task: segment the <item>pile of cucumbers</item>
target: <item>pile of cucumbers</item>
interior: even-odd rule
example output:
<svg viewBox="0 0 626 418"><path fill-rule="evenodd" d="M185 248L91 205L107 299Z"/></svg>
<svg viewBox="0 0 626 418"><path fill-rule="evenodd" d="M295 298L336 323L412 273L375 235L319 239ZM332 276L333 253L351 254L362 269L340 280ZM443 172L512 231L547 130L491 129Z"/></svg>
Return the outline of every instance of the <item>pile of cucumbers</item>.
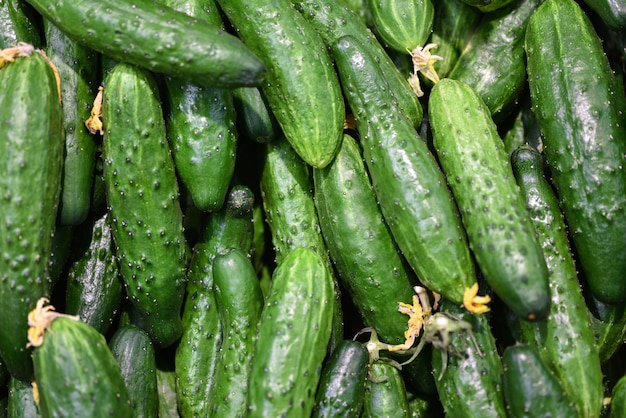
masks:
<svg viewBox="0 0 626 418"><path fill-rule="evenodd" d="M626 1L615 0L0 0L0 417L539 417L626 417L626 87Z"/></svg>

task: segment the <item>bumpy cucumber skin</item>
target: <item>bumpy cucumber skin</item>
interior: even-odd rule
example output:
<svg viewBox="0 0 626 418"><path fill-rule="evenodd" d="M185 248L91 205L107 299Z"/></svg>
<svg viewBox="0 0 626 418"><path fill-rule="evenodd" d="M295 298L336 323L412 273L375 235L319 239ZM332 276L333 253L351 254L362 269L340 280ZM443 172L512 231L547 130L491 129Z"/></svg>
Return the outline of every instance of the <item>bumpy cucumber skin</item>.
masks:
<svg viewBox="0 0 626 418"><path fill-rule="evenodd" d="M490 287L515 314L527 320L541 320L547 317L550 307L550 294L548 282L548 272L541 248L535 237L534 227L530 220L525 204L514 178L509 159L487 107L474 90L465 83L449 79L443 79L433 87L429 101L429 113L434 145L441 165L458 204L472 251Z"/></svg>
<svg viewBox="0 0 626 418"><path fill-rule="evenodd" d="M383 74L390 86L403 112L415 127L419 127L423 117L423 110L420 101L408 83L407 79L408 75L402 74L395 65L386 51L366 24L360 19L356 12L350 9L350 5L330 0L292 0L302 15L315 27L329 49L341 37L345 35L354 36L369 47L370 52L375 56ZM361 10L368 10L364 3Z"/></svg>
<svg viewBox="0 0 626 418"><path fill-rule="evenodd" d="M471 287L476 280L474 266L458 212L444 176L427 146L395 104L388 86L367 47L352 37L344 36L333 46L333 54L347 99L354 114L361 139L363 154L382 213L398 246L423 284L460 304L466 287Z"/></svg>
<svg viewBox="0 0 626 418"><path fill-rule="evenodd" d="M239 249L229 249L218 253L213 261L213 277L215 288L215 297L222 327L222 341L217 369L213 379L214 389L211 400L213 416L236 417L245 417L247 413L247 405L248 381L250 373L259 320L264 304L264 298L254 266L246 253Z"/></svg>
<svg viewBox="0 0 626 418"><path fill-rule="evenodd" d="M65 312L71 315L77 315L86 323L105 335L111 326L124 296L123 282L119 274L119 267L107 212L93 223L92 227L87 235L88 243L79 257L68 268L66 283Z"/></svg>
<svg viewBox="0 0 626 418"><path fill-rule="evenodd" d="M215 299L212 266L215 256L222 250L229 248L238 248L244 251L251 251L253 235L252 213L254 205L254 194L249 188L242 186L234 186L228 193L224 206L218 211L211 213L204 227L199 242L194 245L190 264L187 275L188 279L182 316L183 330L181 340L176 349L175 358L176 386L179 408L183 416L205 416L209 414L212 406L209 401L213 390L212 383L219 357L219 350L222 342L221 333L222 327Z"/></svg>
<svg viewBox="0 0 626 418"><path fill-rule="evenodd" d="M547 0L535 12L528 23L525 42L528 76L534 112L543 135L543 149L551 174L551 181L555 186L584 277L593 296L604 303L617 303L626 299L626 252L623 247L626 229L626 99L622 90L618 87L600 41L591 23L578 4L572 0Z"/></svg>
<svg viewBox="0 0 626 418"><path fill-rule="evenodd" d="M133 64L155 72L184 76L205 87L235 87L261 84L266 66L240 40L219 28L165 6L156 7L151 0L137 0L132 2L102 2L95 0L63 0L52 3L44 0L27 0L43 16L73 39L116 60Z"/></svg>
<svg viewBox="0 0 626 418"><path fill-rule="evenodd" d="M524 38L527 21L534 10L541 4L544 0L522 0L487 15L476 28L466 47L461 54L449 75L450 78L463 82L469 85L478 93L490 110L493 118L497 122L504 120L515 103L515 101L525 86L526 80L526 72L524 50Z"/></svg>
<svg viewBox="0 0 626 418"><path fill-rule="evenodd" d="M258 336L253 357L248 400L249 417L299 417L310 416L315 400L315 392L319 379L323 361L331 335L334 291L332 278L324 260L312 250L305 247L298 247L290 252L281 264L274 270L271 287L258 326Z"/></svg>
<svg viewBox="0 0 626 418"><path fill-rule="evenodd" d="M126 285L126 293L143 317L145 329L158 346L164 347L170 345L180 337L182 330L180 314L186 280L185 271L189 255L183 231L182 213L179 202L177 178L167 142L163 117L155 82L150 73L130 64L120 63L113 68L105 80L105 88L103 102L103 121L105 129L103 152L104 166L104 178L114 240L122 277Z"/></svg>
<svg viewBox="0 0 626 418"><path fill-rule="evenodd" d="M316 400L312 415L313 418L329 417L327 418L342 417L348 418L360 415L363 405L369 358L369 354L363 343L351 340L343 340L337 346L328 359L323 368L316 394Z"/></svg>
<svg viewBox="0 0 626 418"><path fill-rule="evenodd" d="M370 10L373 23L379 35L388 46L398 52L407 54L417 47L422 47L431 34L435 10L434 3L430 0L367 0L367 4Z"/></svg>
<svg viewBox="0 0 626 418"><path fill-rule="evenodd" d="M27 315L34 307L39 298L49 295L51 284L48 269L60 193L63 158L62 113L56 82L51 68L41 54L35 52L30 56L15 59L0 70L0 194L2 201L0 228L0 321L0 352L11 374L21 380L28 381L32 373L30 350L26 350L27 338ZM33 88L33 83L37 83L37 88Z"/></svg>
<svg viewBox="0 0 626 418"><path fill-rule="evenodd" d="M505 417L506 413L501 381L502 365L494 336L491 331L489 314L471 314L464 309L444 298L441 305L440 311L448 313L472 324L472 332L481 353L478 352L468 334L452 334L451 342L465 358L448 355L447 366L443 364L442 352L438 349L433 349L432 359L434 375L439 397L447 416L475 418L482 417ZM446 367L445 372L441 375L442 367Z"/></svg>
<svg viewBox="0 0 626 418"><path fill-rule="evenodd" d="M261 87L276 118L285 136L302 159L313 167L324 167L334 158L342 137L345 108L340 86L326 47L314 28L295 8L290 0L218 0L219 4L245 44L264 61L267 68L266 80Z"/></svg>
<svg viewBox="0 0 626 418"><path fill-rule="evenodd" d="M43 418L66 416L82 416L101 417L105 416L128 417L134 416L128 392L118 364L112 354L103 335L81 321L62 317L55 319L45 332L43 344L33 351L34 375L38 388L40 413Z"/></svg>
<svg viewBox="0 0 626 418"><path fill-rule="evenodd" d="M363 410L361 417L366 418L384 417L391 418L408 418L410 413L408 401L407 392L399 370L394 366L389 363L381 361L376 361L370 365L369 377L366 381Z"/></svg>
<svg viewBox="0 0 626 418"><path fill-rule="evenodd" d="M546 321L531 323L525 321L520 325L526 342L536 347L545 363L552 368L577 407L579 416L591 417L599 416L602 405L602 382L603 378L597 344L590 323L588 310L582 295L577 275L575 262L571 254L565 224L559 206L557 198L543 173L543 160L538 151L527 145L515 150L511 156L513 171L525 200L548 266L551 292L551 309Z"/></svg>
<svg viewBox="0 0 626 418"><path fill-rule="evenodd" d="M372 326L382 340L391 344L398 344L405 341L406 316L397 311L397 301L410 301L414 293L412 287L415 282L414 274L400 253L387 226L384 222L357 141L345 133L341 147L333 162L324 168L313 170L315 206L318 214L321 231L343 287L347 291L367 326Z"/></svg>
<svg viewBox="0 0 626 418"><path fill-rule="evenodd" d="M24 417L39 417L38 407L35 401L33 391L33 387L31 382L25 382L15 378L11 378L8 385L8 403L5 417L15 418Z"/></svg>
<svg viewBox="0 0 626 418"><path fill-rule="evenodd" d="M503 387L507 408L508 416L513 418L541 416L548 417L578 417L575 405L566 393L559 381L552 373L542 360L536 348L532 346L523 344L517 344L506 348L502 354L503 374Z"/></svg>

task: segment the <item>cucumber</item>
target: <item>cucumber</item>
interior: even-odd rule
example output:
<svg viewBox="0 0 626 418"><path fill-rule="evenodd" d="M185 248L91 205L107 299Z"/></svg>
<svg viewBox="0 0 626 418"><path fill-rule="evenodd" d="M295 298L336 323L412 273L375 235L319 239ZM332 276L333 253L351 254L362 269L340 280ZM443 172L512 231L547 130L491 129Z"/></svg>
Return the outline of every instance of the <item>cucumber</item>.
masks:
<svg viewBox="0 0 626 418"><path fill-rule="evenodd" d="M490 314L473 315L446 299L442 299L440 312L445 312L472 325L471 332L478 346L475 346L471 336L467 333L461 334L455 333L451 335L450 342L461 356L446 354L440 349L433 349L432 359L434 376L440 400L447 416L462 417L505 417L506 413L501 381L502 365L498 352L495 339L490 326Z"/></svg>
<svg viewBox="0 0 626 418"><path fill-rule="evenodd" d="M262 90L286 138L303 160L314 167L325 167L334 157L341 141L345 108L338 80L324 43L316 31L295 8L289 0L217 0L220 6L246 46L262 59L267 68L267 75Z"/></svg>
<svg viewBox="0 0 626 418"><path fill-rule="evenodd" d="M435 10L434 3L430 0L367 0L367 4L371 13L373 23L377 33L387 46L401 53L409 53L417 47L422 47L431 34Z"/></svg>
<svg viewBox="0 0 626 418"><path fill-rule="evenodd" d="M301 417L310 416L315 402L315 392L331 335L334 293L332 277L323 259L314 251L305 247L298 247L291 251L273 272L270 290L258 326L258 338L255 346L250 377L248 401L249 417Z"/></svg>
<svg viewBox="0 0 626 418"><path fill-rule="evenodd" d="M590 308L590 318L591 324L597 343L599 353L600 361L603 365L623 346L626 339L626 305L622 304L615 305L611 304L604 304L593 298Z"/></svg>
<svg viewBox="0 0 626 418"><path fill-rule="evenodd" d="M449 75L450 78L463 82L471 86L483 100L489 109L495 122L499 122L506 119L517 98L526 86L526 71L524 49L524 39L526 25L530 15L544 0L520 0L485 16L476 28Z"/></svg>
<svg viewBox="0 0 626 418"><path fill-rule="evenodd" d="M346 97L355 116L366 164L382 214L399 248L423 284L432 290L445 296L458 303L462 302L465 289L472 286L476 281L475 271L459 215L450 191L447 187L444 176L431 152L411 124L398 109L394 102L392 93L368 48L353 37L344 36L333 46L333 53Z"/></svg>
<svg viewBox="0 0 626 418"><path fill-rule="evenodd" d="M60 99L53 70L42 54L25 52L26 56L16 58L0 69L0 146L0 195L2 199L2 221L0 225L0 319L0 353L11 374L20 380L29 381L32 374L30 351L26 349L26 317L39 298L50 294L51 284L48 269L60 192L63 159L62 114ZM22 50L33 51L27 46L22 46Z"/></svg>
<svg viewBox="0 0 626 418"><path fill-rule="evenodd" d="M457 202L473 254L489 286L514 313L525 320L541 320L547 317L550 307L550 293L546 263L523 199L514 177L509 159L487 107L474 90L465 83L449 79L443 79L432 89L429 101L429 114L434 144L441 165Z"/></svg>
<svg viewBox="0 0 626 418"><path fill-rule="evenodd" d="M412 271L399 252L387 225L383 222L374 191L364 164L358 142L348 134L344 134L341 147L333 162L322 169L313 169L315 207L319 216L320 228L343 288L349 295L366 325L374 328L381 339L391 344L403 343L406 327L406 316L397 311L397 301L410 300L414 293L412 287L416 280Z"/></svg>
<svg viewBox="0 0 626 418"><path fill-rule="evenodd" d="M559 381L551 372L542 360L536 348L529 345L517 344L505 348L502 355L502 362L504 371L502 379L505 399L507 403L507 416L514 418L521 417L574 417L578 415L574 404L565 391Z"/></svg>
<svg viewBox="0 0 626 418"><path fill-rule="evenodd" d="M221 250L229 248L239 248L245 252L250 250L253 236L252 213L254 202L253 192L245 186L233 186L229 191L224 206L219 211L211 213L204 227L199 241L195 244L187 274L188 280L182 316L183 332L175 353L175 364L176 386L179 409L183 416L209 416L212 405L209 401L213 390L212 383L216 372L222 340L221 333L222 328L216 303L212 267L213 260Z"/></svg>
<svg viewBox="0 0 626 418"><path fill-rule="evenodd" d="M40 15L24 0L3 0L0 4L0 39L0 49L16 46L20 42L24 42L32 45L36 47L41 47L44 45L43 38L42 20Z"/></svg>
<svg viewBox="0 0 626 418"><path fill-rule="evenodd" d="M315 28L329 49L341 37L347 35L353 36L365 44L369 45L369 49L380 65L382 72L395 96L402 111L415 127L419 127L423 117L423 111L421 103L409 84L405 75L398 70L389 55L369 28L358 16L360 12L369 11L364 0L361 8L356 11L350 8L349 2L342 3L329 0L292 0L300 12Z"/></svg>
<svg viewBox="0 0 626 418"><path fill-rule="evenodd" d="M369 353L362 343L352 340L342 340L334 350L324 365L321 373L319 385L316 392L316 398L312 416L316 418L326 417L330 418L337 417L350 417L359 416L363 406L369 359Z"/></svg>
<svg viewBox="0 0 626 418"><path fill-rule="evenodd" d="M610 418L618 418L626 415L626 375L622 376L614 386L611 391L610 412Z"/></svg>
<svg viewBox="0 0 626 418"><path fill-rule="evenodd" d="M264 143L268 142L281 135L280 128L276 119L272 112L266 99L260 88L252 87L241 87L233 90L233 99L237 117L237 125L239 136L255 142Z"/></svg>
<svg viewBox="0 0 626 418"><path fill-rule="evenodd" d="M163 98L166 111L166 127L171 150L179 179L188 191L196 207L204 211L216 211L223 205L234 172L237 135L235 124L235 112L232 89L206 88L178 77L166 76L164 80L165 93ZM187 13L194 18L201 19L211 25L224 27L215 1L179 0L162 0L163 4Z"/></svg>
<svg viewBox="0 0 626 418"><path fill-rule="evenodd" d="M90 116L93 98L96 92L99 63L99 55L92 50L81 45L70 39L56 27L45 20L44 24L47 55L57 68L61 82L61 93L63 108L65 135L65 148L61 197L59 212L59 223L67 225L78 225L84 222L90 211L91 190L94 179L97 146L95 137L91 135L84 123Z"/></svg>
<svg viewBox="0 0 626 418"><path fill-rule="evenodd" d="M36 403L34 395L34 387L31 382L25 382L15 378L11 378L8 385L8 392L7 417L15 418L28 417L40 417L38 404Z"/></svg>
<svg viewBox="0 0 626 418"><path fill-rule="evenodd" d="M385 417L390 418L408 418L410 413L407 393L406 388L399 370L394 366L389 363L381 361L376 361L371 364L365 389L363 412L362 411L361 417L366 418Z"/></svg>
<svg viewBox="0 0 626 418"><path fill-rule="evenodd" d="M171 370L165 370L157 368L157 379L159 400L158 405L158 418L179 418L180 416L177 407L177 397L175 371Z"/></svg>
<svg viewBox="0 0 626 418"><path fill-rule="evenodd" d="M626 232L626 159L626 100L623 90L617 87L616 81L593 26L578 4L572 0L546 0L535 12L528 23L525 41L528 77L534 113L543 136L544 151L552 181L558 195L585 281L593 296L604 303L617 303L626 299L626 252L622 249Z"/></svg>
<svg viewBox="0 0 626 418"><path fill-rule="evenodd" d="M516 1L514 0L460 0L467 4L477 8L482 12L489 12L497 10Z"/></svg>
<svg viewBox="0 0 626 418"><path fill-rule="evenodd" d="M584 5L585 4L598 15L604 24L613 31L620 31L626 28L626 3L621 0L583 0Z"/></svg>
<svg viewBox="0 0 626 418"><path fill-rule="evenodd" d="M83 237L77 234L86 243L82 245L76 244L75 249L80 255L69 267L67 272L65 298L65 312L71 315L77 315L86 323L106 336L116 317L124 296L124 287L119 272L118 261L114 251L115 247L112 236L109 213L105 213L91 224L89 228L84 228L88 233L82 233Z"/></svg>
<svg viewBox="0 0 626 418"><path fill-rule="evenodd" d="M158 347L166 347L180 338L182 331L180 311L183 300L186 277L185 272L188 259L188 250L183 231L182 213L179 202L177 178L167 142L163 117L155 81L151 74L131 64L119 63L111 71L105 80L103 104L103 121L105 129L103 152L105 185L113 236L119 261L120 271L125 284L128 297L145 319L145 329Z"/></svg>
<svg viewBox="0 0 626 418"><path fill-rule="evenodd" d="M119 365L131 402L134 417L156 417L158 410L158 395L155 354L155 350L149 335L134 325L129 324L118 327L109 342L109 347L113 356Z"/></svg>
<svg viewBox="0 0 626 418"><path fill-rule="evenodd" d="M264 298L254 266L246 253L239 249L228 249L217 254L213 261L213 277L215 289L215 298L222 326L222 341L217 369L213 379L214 390L210 402L212 406L211 412L212 416L245 417L247 412L248 381L250 373L259 319L264 305Z"/></svg>
<svg viewBox="0 0 626 418"><path fill-rule="evenodd" d="M551 310L546 320L535 323L522 323L521 327L525 342L536 347L545 364L552 369L577 407L579 416L599 416L602 405L602 385L603 377L597 344L590 323L589 314L578 282L575 262L570 250L566 227L559 207L558 200L543 172L544 161L538 151L527 145L513 151L511 158L514 174L522 192L548 267L551 293Z"/></svg>

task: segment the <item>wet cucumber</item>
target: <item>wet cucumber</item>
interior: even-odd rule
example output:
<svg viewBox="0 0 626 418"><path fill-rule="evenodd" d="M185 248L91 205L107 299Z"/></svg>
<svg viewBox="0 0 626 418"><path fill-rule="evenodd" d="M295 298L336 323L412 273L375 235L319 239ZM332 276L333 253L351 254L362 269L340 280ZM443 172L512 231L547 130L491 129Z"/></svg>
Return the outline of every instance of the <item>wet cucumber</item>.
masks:
<svg viewBox="0 0 626 418"><path fill-rule="evenodd" d="M6 417L12 418L29 417L36 417L40 416L37 404L34 397L34 388L31 382L25 382L15 378L11 378L8 385L8 396L7 413Z"/></svg>
<svg viewBox="0 0 626 418"><path fill-rule="evenodd" d="M433 1L429 0L367 0L367 4L371 13L373 23L379 35L386 45L398 52L408 54L417 47L422 47L431 34L435 10Z"/></svg>
<svg viewBox="0 0 626 418"><path fill-rule="evenodd" d="M104 178L113 236L122 277L126 285L126 294L143 317L145 329L158 346L164 347L172 344L180 337L182 330L180 311L183 300L186 277L185 272L188 259L188 250L183 231L182 213L179 201L177 178L167 142L163 117L155 81L150 73L130 64L119 63L111 71L105 80L103 104L103 121L105 130L103 150Z"/></svg>
<svg viewBox="0 0 626 418"><path fill-rule="evenodd" d="M18 57L0 69L0 194L2 198L2 220L0 224L0 346L0 353L12 376L27 382L33 372L30 351L26 349L26 317L39 298L49 295L51 284L48 269L60 192L63 158L62 115L61 103L53 70L42 54L32 51L32 47L24 46L26 56Z"/></svg>
<svg viewBox="0 0 626 418"><path fill-rule="evenodd" d="M574 0L546 0L531 17L527 27L525 42L529 86L534 110L543 138L543 149L549 168L552 182L558 195L585 281L594 297L605 303L617 303L626 300L626 253L623 246L626 233L626 133L626 100L623 90L619 88L604 51L600 40L587 16Z"/></svg>
<svg viewBox="0 0 626 418"><path fill-rule="evenodd" d="M237 116L236 120L239 136L245 139L261 143L269 142L277 137L281 134L280 127L273 114L261 89L253 87L244 87L233 90L233 100Z"/></svg>
<svg viewBox="0 0 626 418"><path fill-rule="evenodd" d="M515 181L508 155L487 107L474 90L464 83L450 79L443 79L433 87L429 100L429 115L433 136L433 142L441 165L457 202L473 254L490 287L515 314L526 320L541 320L547 317L550 307L550 293L548 283L548 272L541 247L536 239L534 229L518 186Z"/></svg>
<svg viewBox="0 0 626 418"><path fill-rule="evenodd" d="M594 11L611 30L616 31L620 31L626 28L626 2L619 0L583 0L586 5Z"/></svg>
<svg viewBox="0 0 626 418"><path fill-rule="evenodd" d="M361 417L366 418L386 417L389 418L408 418L410 413L407 393L405 385L399 370L394 365L381 361L376 361L371 364L366 383L363 410Z"/></svg>
<svg viewBox="0 0 626 418"><path fill-rule="evenodd" d="M490 12L501 8L515 1L516 0L460 0L467 4L477 8L482 12Z"/></svg>
<svg viewBox="0 0 626 418"><path fill-rule="evenodd" d="M44 45L41 17L30 5L23 0L2 0L0 3L0 49L16 46L20 42L24 42L32 45L36 47L40 47Z"/></svg>

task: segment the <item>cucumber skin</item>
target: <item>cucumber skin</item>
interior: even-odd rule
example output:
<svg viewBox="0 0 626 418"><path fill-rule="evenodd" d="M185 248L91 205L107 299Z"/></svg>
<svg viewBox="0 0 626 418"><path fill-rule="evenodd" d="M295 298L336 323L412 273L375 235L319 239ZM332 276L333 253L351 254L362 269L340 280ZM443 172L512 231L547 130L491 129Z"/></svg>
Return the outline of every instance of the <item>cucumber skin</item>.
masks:
<svg viewBox="0 0 626 418"><path fill-rule="evenodd" d="M258 337L255 347L250 378L250 387L248 399L249 417L299 417L310 416L315 400L315 392L331 335L334 291L332 278L324 260L312 250L305 247L298 247L290 252L282 263L273 271L271 287L258 326Z"/></svg>
<svg viewBox="0 0 626 418"><path fill-rule="evenodd" d="M515 1L516 0L460 0L467 4L477 8L483 13L497 10Z"/></svg>
<svg viewBox="0 0 626 418"><path fill-rule="evenodd" d="M39 417L38 407L35 401L34 397L32 384L29 382L25 382L15 378L11 378L7 386L8 390L8 403L5 417L15 418L30 417Z"/></svg>
<svg viewBox="0 0 626 418"><path fill-rule="evenodd" d="M601 19L605 25L613 31L621 31L626 28L626 5L623 1L617 0L583 0L585 4L595 12Z"/></svg>
<svg viewBox="0 0 626 418"><path fill-rule="evenodd" d="M398 246L422 283L432 290L461 303L465 287L471 287L476 280L474 266L459 215L444 176L427 146L394 103L392 94L373 58L366 47L353 37L344 36L333 46L333 54L348 102L355 116L363 150L363 154L382 213Z"/></svg>
<svg viewBox="0 0 626 418"><path fill-rule="evenodd" d="M45 0L27 0L38 12L70 37L91 48L118 61L130 63L154 72L181 75L207 87L236 87L260 84L264 77L265 65L239 39L216 27L165 6L156 7L151 0L139 0L131 2L118 1L102 3L96 0L63 0L52 3Z"/></svg>
<svg viewBox="0 0 626 418"><path fill-rule="evenodd" d="M576 265L570 250L566 228L557 198L543 173L543 160L538 151L527 145L515 150L511 156L513 171L524 197L550 272L551 310L546 321L531 323L525 321L521 324L522 334L525 342L536 347L545 363L553 370L577 407L579 416L592 417L600 415L603 395L602 386L603 376L597 343L590 324L589 313L584 300L577 277Z"/></svg>
<svg viewBox="0 0 626 418"><path fill-rule="evenodd" d="M29 381L32 373L31 350L26 350L28 325L25 319L40 297L49 296L51 285L48 269L59 200L63 159L62 112L55 79L52 70L41 54L35 52L27 57L17 58L0 70L0 150L0 195L2 199L2 219L0 223L0 321L0 352L11 374L20 380ZM32 82L37 82L38 88L32 89Z"/></svg>
<svg viewBox="0 0 626 418"><path fill-rule="evenodd" d="M260 143L264 143L269 142L281 135L280 127L270 108L265 97L259 88L251 87L244 87L233 90L233 100L237 116L237 125L239 136L245 139Z"/></svg>
<svg viewBox="0 0 626 418"><path fill-rule="evenodd" d="M608 415L612 418L617 418L622 417L626 415L626 377L621 377L614 386L611 392L610 415Z"/></svg>
<svg viewBox="0 0 626 418"><path fill-rule="evenodd" d="M69 318L61 317L55 319L45 333L43 344L33 351L34 376L38 386L40 400L39 405L42 418L65 416L81 416L102 417L106 416L133 417L133 412L128 392L119 367L109 348L103 335L84 323Z"/></svg>
<svg viewBox="0 0 626 418"><path fill-rule="evenodd" d="M3 0L0 4L0 49L8 48L16 45L20 42L25 42L36 47L42 47L43 43L43 36L41 24L41 18L28 3L22 0Z"/></svg>
<svg viewBox="0 0 626 418"><path fill-rule="evenodd" d="M400 53L406 54L418 47L423 47L431 33L435 10L434 3L430 0L367 0L367 4L371 14L373 23L381 39L391 48Z"/></svg>
<svg viewBox="0 0 626 418"><path fill-rule="evenodd" d="M548 272L541 248L535 236L534 228L512 171L510 161L487 107L474 90L466 84L450 79L443 79L433 87L429 101L429 113L434 145L441 165L457 202L468 236L471 249L490 287L515 314L526 320L541 320L547 317L550 307L550 292L548 282Z"/></svg>
<svg viewBox="0 0 626 418"><path fill-rule="evenodd" d="M266 78L261 88L285 136L301 158L313 167L324 167L333 159L340 144L345 113L345 108L340 86L326 47L314 28L295 8L290 0L218 0L218 3L246 46L263 60L267 68Z"/></svg>
<svg viewBox="0 0 626 418"><path fill-rule="evenodd" d="M408 418L410 412L406 389L399 370L392 365L381 361L375 361L370 366L370 377L366 381L363 410L361 416L365 418L387 417L388 418Z"/></svg>
<svg viewBox="0 0 626 418"><path fill-rule="evenodd" d="M525 42L529 85L534 112L543 135L544 152L551 174L551 181L556 189L585 279L593 296L605 303L617 303L626 300L626 253L623 247L626 229L626 133L623 128L626 124L626 99L622 90L618 88L600 41L592 25L580 7L573 0L547 0L535 12L528 23Z"/></svg>
<svg viewBox="0 0 626 418"><path fill-rule="evenodd" d="M404 342L404 332L406 328L406 316L397 311L397 301L410 301L414 293L412 286L416 280L415 275L401 255L387 226L384 222L356 140L345 133L341 147L333 162L322 169L313 169L314 189L314 199L322 234L343 287L349 294L366 325L374 328L383 342L398 344Z"/></svg>
<svg viewBox="0 0 626 418"><path fill-rule="evenodd" d="M105 80L103 104L103 121L105 129L103 152L106 193L111 219L112 231L122 276L128 297L145 319L145 329L158 346L165 347L172 344L180 337L182 330L180 314L186 279L185 272L189 255L183 231L182 213L179 202L177 180L174 166L167 143L164 122L155 82L149 72L129 64L120 63L113 68Z"/></svg>

